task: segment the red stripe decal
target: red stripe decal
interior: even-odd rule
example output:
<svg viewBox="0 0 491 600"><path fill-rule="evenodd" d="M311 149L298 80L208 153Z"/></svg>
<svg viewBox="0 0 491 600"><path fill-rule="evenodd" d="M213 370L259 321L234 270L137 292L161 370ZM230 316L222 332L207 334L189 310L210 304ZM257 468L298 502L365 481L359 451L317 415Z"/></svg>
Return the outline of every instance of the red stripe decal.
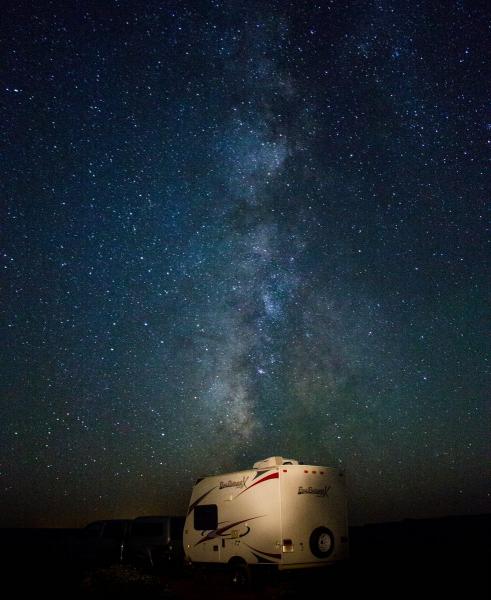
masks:
<svg viewBox="0 0 491 600"><path fill-rule="evenodd" d="M262 479L257 481L250 486L245 489L236 496L237 497L248 490L255 486L268 480L278 478L279 476L278 472L277 471L275 472L270 474Z"/></svg>

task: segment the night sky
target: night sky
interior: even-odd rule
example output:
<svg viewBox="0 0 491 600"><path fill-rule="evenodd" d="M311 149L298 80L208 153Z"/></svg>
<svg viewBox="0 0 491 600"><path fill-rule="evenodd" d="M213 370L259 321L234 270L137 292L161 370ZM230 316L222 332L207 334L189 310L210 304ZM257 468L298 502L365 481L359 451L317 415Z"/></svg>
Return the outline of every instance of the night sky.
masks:
<svg viewBox="0 0 491 600"><path fill-rule="evenodd" d="M197 475L251 467L255 461L274 454L346 469L351 523L491 512L488 463L491 455L488 362L486 203L489 197L489 11L477 2L231 0L227 1L6 2L2 4L0 65L1 213L0 525L7 526L80 526L94 519L184 512Z"/></svg>

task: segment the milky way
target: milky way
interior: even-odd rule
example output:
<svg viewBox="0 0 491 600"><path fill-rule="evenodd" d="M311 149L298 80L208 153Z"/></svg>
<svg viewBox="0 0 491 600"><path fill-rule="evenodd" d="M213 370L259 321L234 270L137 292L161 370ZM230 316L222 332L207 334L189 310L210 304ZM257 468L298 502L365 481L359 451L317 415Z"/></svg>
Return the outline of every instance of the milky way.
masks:
<svg viewBox="0 0 491 600"><path fill-rule="evenodd" d="M485 456L489 454L485 309L488 292L485 205L490 192L485 167L489 131L485 23L490 15L462 2L413 4L408 2L312 3L268 0L264 2L147 2L140 6L120 2L68 6L64 3L8 3L2 20L3 66L0 134L2 139L2 296L1 419L3 524L79 525L96 518L184 511L193 480L203 473L249 467L254 461L276 454L346 469L352 522L485 512L490 495L482 476Z"/></svg>

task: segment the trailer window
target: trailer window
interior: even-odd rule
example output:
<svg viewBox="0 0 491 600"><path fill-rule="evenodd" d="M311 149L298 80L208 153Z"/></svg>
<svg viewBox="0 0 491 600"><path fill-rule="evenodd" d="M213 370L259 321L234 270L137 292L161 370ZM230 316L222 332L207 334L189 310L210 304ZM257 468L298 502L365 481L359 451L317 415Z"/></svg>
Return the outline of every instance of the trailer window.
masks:
<svg viewBox="0 0 491 600"><path fill-rule="evenodd" d="M197 530L212 530L217 529L218 523L217 509L217 505L202 505L195 507L194 512L194 528Z"/></svg>

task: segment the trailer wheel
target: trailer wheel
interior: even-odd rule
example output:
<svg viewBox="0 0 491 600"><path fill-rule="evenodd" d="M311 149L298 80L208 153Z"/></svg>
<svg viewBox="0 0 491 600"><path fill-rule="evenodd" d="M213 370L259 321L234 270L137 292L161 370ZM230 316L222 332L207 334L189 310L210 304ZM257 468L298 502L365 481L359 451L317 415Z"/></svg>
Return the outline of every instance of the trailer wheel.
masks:
<svg viewBox="0 0 491 600"><path fill-rule="evenodd" d="M251 574L249 566L241 559L233 560L229 563L229 579L231 584L234 589L248 589L251 585Z"/></svg>
<svg viewBox="0 0 491 600"><path fill-rule="evenodd" d="M331 531L325 527L318 527L311 534L309 543L312 554L318 558L326 558L330 556L334 550L334 537Z"/></svg>

